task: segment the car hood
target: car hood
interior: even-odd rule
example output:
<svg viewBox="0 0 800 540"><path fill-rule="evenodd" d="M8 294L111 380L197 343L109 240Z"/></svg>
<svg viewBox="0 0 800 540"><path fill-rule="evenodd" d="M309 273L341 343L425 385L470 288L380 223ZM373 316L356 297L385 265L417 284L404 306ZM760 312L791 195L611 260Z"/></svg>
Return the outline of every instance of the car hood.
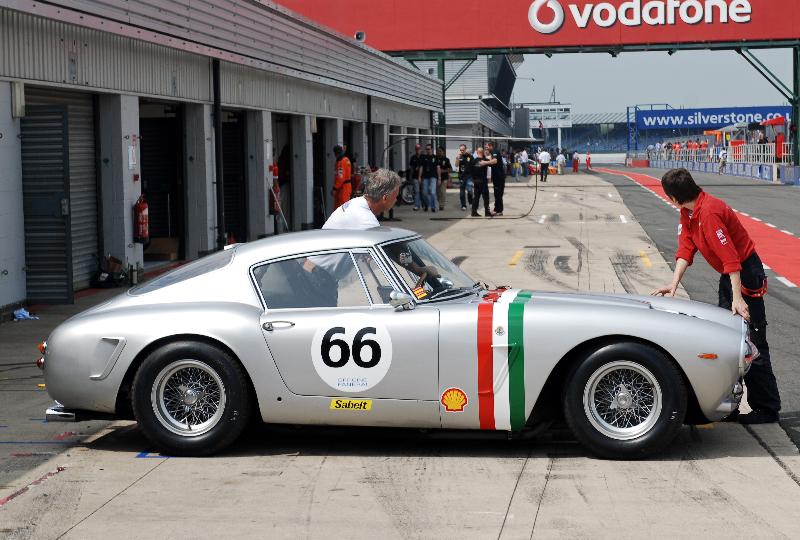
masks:
<svg viewBox="0 0 800 540"><path fill-rule="evenodd" d="M636 309L652 309L672 313L679 316L693 317L729 327L740 332L743 326L741 317L732 315L730 311L713 305L689 300L672 298L639 295L619 294L582 293L538 292L533 294L533 299L551 303L562 303L581 304L595 308L599 306Z"/></svg>

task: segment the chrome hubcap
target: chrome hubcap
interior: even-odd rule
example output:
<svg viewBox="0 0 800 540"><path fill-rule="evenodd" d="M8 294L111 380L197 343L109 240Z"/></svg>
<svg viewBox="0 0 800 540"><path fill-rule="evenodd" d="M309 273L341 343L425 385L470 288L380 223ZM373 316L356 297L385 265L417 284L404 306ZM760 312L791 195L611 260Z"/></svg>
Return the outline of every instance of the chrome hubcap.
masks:
<svg viewBox="0 0 800 540"><path fill-rule="evenodd" d="M647 369L639 364L629 361L616 361L605 365L595 371L589 378L585 387L583 399L585 414L592 425L606 436L618 440L630 440L644 435L655 426L662 408L662 394L661 389L654 375Z"/></svg>
<svg viewBox="0 0 800 540"><path fill-rule="evenodd" d="M171 432L184 436L199 436L211 430L220 420L226 404L226 395L225 388L219 375L205 363L195 360L179 360L165 367L156 378L151 393L151 400L156 417L161 424Z"/></svg>

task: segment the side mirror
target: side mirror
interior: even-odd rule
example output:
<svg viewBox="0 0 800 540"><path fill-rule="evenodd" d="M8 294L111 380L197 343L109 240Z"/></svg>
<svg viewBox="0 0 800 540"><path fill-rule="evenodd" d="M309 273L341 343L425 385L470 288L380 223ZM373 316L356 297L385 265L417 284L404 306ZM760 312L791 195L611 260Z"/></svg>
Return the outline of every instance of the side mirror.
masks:
<svg viewBox="0 0 800 540"><path fill-rule="evenodd" d="M394 307L398 311L414 309L415 305L413 299L409 294L403 292L395 291L390 292L390 305Z"/></svg>

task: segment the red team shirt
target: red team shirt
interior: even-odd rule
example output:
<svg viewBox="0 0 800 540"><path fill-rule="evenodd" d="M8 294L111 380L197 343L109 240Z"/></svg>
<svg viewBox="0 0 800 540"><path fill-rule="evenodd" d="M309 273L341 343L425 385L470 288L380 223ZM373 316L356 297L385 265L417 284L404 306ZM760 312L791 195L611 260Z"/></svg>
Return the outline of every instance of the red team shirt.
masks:
<svg viewBox="0 0 800 540"><path fill-rule="evenodd" d="M695 203L694 212L682 207L678 234L679 244L675 259L682 258L692 264L695 253L699 251L711 266L720 274L729 274L741 270L741 263L754 253L755 245L731 208L724 202L702 191Z"/></svg>

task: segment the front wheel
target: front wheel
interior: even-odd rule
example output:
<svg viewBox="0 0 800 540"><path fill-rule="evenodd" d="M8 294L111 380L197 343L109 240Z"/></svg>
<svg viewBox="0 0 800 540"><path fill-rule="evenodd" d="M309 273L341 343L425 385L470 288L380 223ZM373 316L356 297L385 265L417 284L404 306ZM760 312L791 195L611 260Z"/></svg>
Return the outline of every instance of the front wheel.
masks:
<svg viewBox="0 0 800 540"><path fill-rule="evenodd" d="M194 342L176 342L157 349L146 358L137 372L133 387L133 410L137 421L144 434L158 447L171 455L206 455L218 452L236 440L248 422L251 408L248 386L241 366L225 352L209 344Z"/></svg>
<svg viewBox="0 0 800 540"><path fill-rule="evenodd" d="M674 438L683 424L687 406L687 390L678 369L670 359L654 348L638 343L615 343L597 349L576 365L566 383L564 394L564 407L566 419L577 439L592 452L601 457L613 459L632 459L641 458L664 449Z"/></svg>

